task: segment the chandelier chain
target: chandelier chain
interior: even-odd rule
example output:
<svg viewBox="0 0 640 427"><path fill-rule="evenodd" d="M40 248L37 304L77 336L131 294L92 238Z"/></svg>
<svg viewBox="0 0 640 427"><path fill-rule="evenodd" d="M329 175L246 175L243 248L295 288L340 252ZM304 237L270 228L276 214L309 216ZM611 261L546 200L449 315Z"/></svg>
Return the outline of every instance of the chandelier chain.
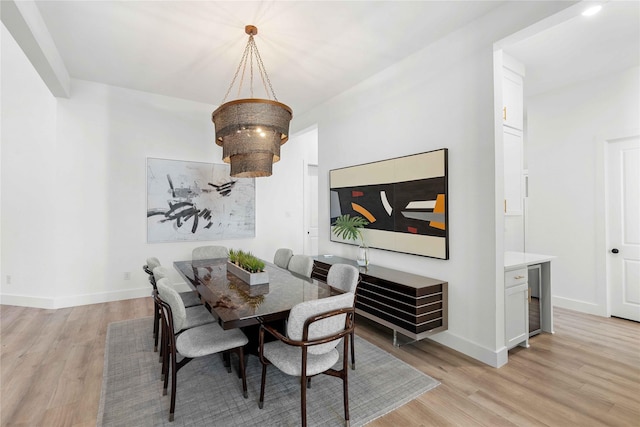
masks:
<svg viewBox="0 0 640 427"><path fill-rule="evenodd" d="M247 50L248 54L243 56L242 68L242 72L237 93L237 97L240 98L240 97L245 79L246 70L247 64L247 60L252 57L251 49L247 45ZM252 83L250 80L250 88L252 88Z"/></svg>
<svg viewBox="0 0 640 427"><path fill-rule="evenodd" d="M239 83L238 89L236 97L240 97L240 95L242 88L243 85L246 68L246 61L242 63L242 72L241 77Z"/></svg>
<svg viewBox="0 0 640 427"><path fill-rule="evenodd" d="M231 91L237 80L241 70L240 80L238 86L237 96L240 97L244 80L248 61L250 61L249 68L250 81L249 83L250 95L253 99L253 81L254 75L253 68L254 56L255 56L258 72L262 81L263 87L268 96L271 92L274 100L278 101L274 90L265 68L263 62L256 44L253 35L250 35L242 56L230 85L229 86L221 104L225 103Z"/></svg>
<svg viewBox="0 0 640 427"><path fill-rule="evenodd" d="M244 51L233 78L221 103L222 104L224 104L230 93L236 81L241 68L242 68L243 64L247 65L246 64L246 58L248 54L249 48L249 44L247 44ZM242 80L244 79L242 76L240 83L240 88L242 85ZM243 74L244 76L244 72L243 70Z"/></svg>
<svg viewBox="0 0 640 427"><path fill-rule="evenodd" d="M254 57L255 43L253 39L253 36L251 34L249 43L251 44L250 66L250 97L253 98L253 84L254 72L253 74L254 66L253 68L254 61Z"/></svg>
<svg viewBox="0 0 640 427"><path fill-rule="evenodd" d="M268 84L272 94L275 101L277 101L277 98L274 90L265 68L263 62L256 45L255 44L255 40L253 43L255 47L256 55L258 62L259 68L261 72L261 76L265 90L268 93L265 82L265 77ZM252 35L250 39L253 39Z"/></svg>

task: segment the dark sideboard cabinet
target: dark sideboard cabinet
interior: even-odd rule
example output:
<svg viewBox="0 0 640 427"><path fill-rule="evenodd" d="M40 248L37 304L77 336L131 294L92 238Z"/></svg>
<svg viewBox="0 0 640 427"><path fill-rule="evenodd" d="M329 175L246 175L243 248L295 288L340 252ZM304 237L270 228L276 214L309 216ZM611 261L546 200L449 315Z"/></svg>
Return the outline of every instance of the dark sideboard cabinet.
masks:
<svg viewBox="0 0 640 427"><path fill-rule="evenodd" d="M358 267L360 271L361 281L358 287L356 302L356 312L361 315L392 329L393 333L394 345L397 345L397 333L418 340L438 332L446 330L448 326L448 283L441 280L413 274L374 265L369 265L366 269L357 265L355 261L335 256L325 256L321 255L314 258L313 278L326 282L328 270L334 264L349 264Z"/></svg>

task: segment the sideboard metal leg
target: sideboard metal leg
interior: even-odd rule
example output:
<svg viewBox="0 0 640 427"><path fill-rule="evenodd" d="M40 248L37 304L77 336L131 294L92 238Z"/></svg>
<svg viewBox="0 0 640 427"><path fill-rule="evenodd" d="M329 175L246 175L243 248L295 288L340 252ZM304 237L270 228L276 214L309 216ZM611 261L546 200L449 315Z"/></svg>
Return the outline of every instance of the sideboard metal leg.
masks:
<svg viewBox="0 0 640 427"><path fill-rule="evenodd" d="M399 347L405 345L416 343L421 340L416 339L408 340L406 339L409 337L404 337L402 344L398 338L398 332L394 328L393 333L393 346L395 347Z"/></svg>

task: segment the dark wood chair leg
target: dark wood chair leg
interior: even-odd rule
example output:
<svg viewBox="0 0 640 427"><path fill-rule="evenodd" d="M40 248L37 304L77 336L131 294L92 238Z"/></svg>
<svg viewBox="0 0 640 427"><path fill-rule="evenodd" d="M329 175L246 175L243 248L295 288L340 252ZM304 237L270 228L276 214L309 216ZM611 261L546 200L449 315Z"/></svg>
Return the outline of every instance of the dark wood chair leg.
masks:
<svg viewBox="0 0 640 427"><path fill-rule="evenodd" d="M160 311L159 313L160 308L154 301L154 330L153 334L154 340L154 352L158 352L158 345L160 330Z"/></svg>
<svg viewBox="0 0 640 427"><path fill-rule="evenodd" d="M265 391L266 375L267 365L263 363L262 367L261 382L261 386L259 402L259 408L262 409L264 404L264 395Z"/></svg>
<svg viewBox="0 0 640 427"><path fill-rule="evenodd" d="M248 394L246 378L245 362L244 357L244 352L242 347L239 347L237 351L238 352L239 360L239 367L242 379L243 393L244 399L248 398Z"/></svg>
<svg viewBox="0 0 640 427"><path fill-rule="evenodd" d="M347 427L350 425L349 414L348 393L348 380L347 371L346 369L344 373L343 384L344 402L345 424Z"/></svg>
<svg viewBox="0 0 640 427"><path fill-rule="evenodd" d="M169 363L173 361L173 357L169 361L170 355L166 348L165 351L166 356L164 358L162 368L163 390L162 396L163 394L163 396L167 394L168 383L169 377Z"/></svg>
<svg viewBox="0 0 640 427"><path fill-rule="evenodd" d="M301 376L301 409L302 427L307 427L306 404L307 377L307 348L303 346L302 351Z"/></svg>
<svg viewBox="0 0 640 427"><path fill-rule="evenodd" d="M159 356L159 362L163 361L164 350L165 352L167 334L166 327L163 322L161 333L160 341Z"/></svg>
<svg viewBox="0 0 640 427"><path fill-rule="evenodd" d="M351 343L351 366L352 370L355 370L355 352L354 347L355 349L355 344L354 340L355 336L354 332L352 331L350 335Z"/></svg>
<svg viewBox="0 0 640 427"><path fill-rule="evenodd" d="M249 354L246 353L244 348L243 347L244 359L244 365L246 366L249 360Z"/></svg>
<svg viewBox="0 0 640 427"><path fill-rule="evenodd" d="M176 395L177 375L176 357L175 353L175 349L172 348L171 351L171 357L170 355L171 361L172 381L171 388L172 386L171 401L169 419L170 423L174 420L175 406ZM166 391L166 385L165 388Z"/></svg>
<svg viewBox="0 0 640 427"><path fill-rule="evenodd" d="M230 356L230 352L226 351L222 354L224 365L227 369L227 372L230 373L232 372Z"/></svg>
<svg viewBox="0 0 640 427"><path fill-rule="evenodd" d="M301 413L302 427L306 427L307 425L306 408L306 402L307 378L305 372L302 373L301 384Z"/></svg>
<svg viewBox="0 0 640 427"><path fill-rule="evenodd" d="M343 367L341 375L343 382L343 394L344 406L345 422L345 426L349 427L350 425L349 413L348 394L348 364L345 357L345 359L343 362ZM344 348L344 353L346 356L348 349L348 343L345 339ZM352 346L351 344L352 351L353 349L353 334L351 340ZM352 359L352 367L355 363L356 360ZM356 369L353 366L352 369ZM352 358L353 358L353 352L352 353Z"/></svg>
<svg viewBox="0 0 640 427"><path fill-rule="evenodd" d="M158 332L157 313L158 315L157 308L157 303L156 305L154 301L154 310L153 329L153 336L154 340L158 336ZM154 348L154 352L155 351L158 349Z"/></svg>
<svg viewBox="0 0 640 427"><path fill-rule="evenodd" d="M168 368L167 350L168 344L168 336L165 325L163 324L161 340L160 344L160 348L159 355L161 364L162 362L161 375L161 380L164 381ZM165 387L166 389L166 384Z"/></svg>

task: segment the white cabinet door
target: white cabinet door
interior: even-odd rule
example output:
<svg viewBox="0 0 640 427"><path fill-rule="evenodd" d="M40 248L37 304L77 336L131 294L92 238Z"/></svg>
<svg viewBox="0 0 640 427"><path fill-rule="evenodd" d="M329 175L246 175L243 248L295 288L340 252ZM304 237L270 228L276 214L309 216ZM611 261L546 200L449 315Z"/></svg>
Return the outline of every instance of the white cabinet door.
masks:
<svg viewBox="0 0 640 427"><path fill-rule="evenodd" d="M523 137L521 131L503 126L504 130L504 195L505 199L504 206L504 211L506 215L523 215L523 194L522 190L523 186L522 178L523 164Z"/></svg>
<svg viewBox="0 0 640 427"><path fill-rule="evenodd" d="M510 287L505 289L505 344L509 350L519 344L528 347L529 330L528 323L528 285L526 283Z"/></svg>
<svg viewBox="0 0 640 427"><path fill-rule="evenodd" d="M516 129L523 130L523 120L524 116L523 109L523 77L509 69L505 68L503 70L503 125Z"/></svg>

